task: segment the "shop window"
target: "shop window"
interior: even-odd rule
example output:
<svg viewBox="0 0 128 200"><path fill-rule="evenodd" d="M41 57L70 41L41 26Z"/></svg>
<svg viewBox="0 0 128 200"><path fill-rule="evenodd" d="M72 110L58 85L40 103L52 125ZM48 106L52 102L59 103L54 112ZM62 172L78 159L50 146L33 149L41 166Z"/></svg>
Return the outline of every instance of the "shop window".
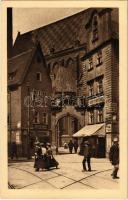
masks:
<svg viewBox="0 0 128 200"><path fill-rule="evenodd" d="M103 116L103 108L101 108L97 110L97 121L98 123L102 123L104 121Z"/></svg>
<svg viewBox="0 0 128 200"><path fill-rule="evenodd" d="M42 79L41 74L40 72L37 72L36 76L36 80L39 81L43 80Z"/></svg>
<svg viewBox="0 0 128 200"><path fill-rule="evenodd" d="M88 83L88 86L89 96L93 96L94 94L94 82L92 81Z"/></svg>
<svg viewBox="0 0 128 200"><path fill-rule="evenodd" d="M94 110L90 110L89 113L89 124L94 124Z"/></svg>
<svg viewBox="0 0 128 200"><path fill-rule="evenodd" d="M98 94L103 93L103 76L101 79L100 77L97 81L97 92Z"/></svg>
<svg viewBox="0 0 128 200"><path fill-rule="evenodd" d="M88 67L88 71L92 70L93 68L93 61L92 56L89 60Z"/></svg>
<svg viewBox="0 0 128 200"><path fill-rule="evenodd" d="M92 42L96 41L97 39L98 41L98 17L96 14L93 18L92 25Z"/></svg>
<svg viewBox="0 0 128 200"><path fill-rule="evenodd" d="M97 61L96 66L98 66L102 64L102 52L100 50L97 54Z"/></svg>
<svg viewBox="0 0 128 200"><path fill-rule="evenodd" d="M42 115L42 120L43 124L47 124L47 115L48 114L44 113Z"/></svg>
<svg viewBox="0 0 128 200"><path fill-rule="evenodd" d="M34 123L39 123L39 112L35 111L34 116Z"/></svg>

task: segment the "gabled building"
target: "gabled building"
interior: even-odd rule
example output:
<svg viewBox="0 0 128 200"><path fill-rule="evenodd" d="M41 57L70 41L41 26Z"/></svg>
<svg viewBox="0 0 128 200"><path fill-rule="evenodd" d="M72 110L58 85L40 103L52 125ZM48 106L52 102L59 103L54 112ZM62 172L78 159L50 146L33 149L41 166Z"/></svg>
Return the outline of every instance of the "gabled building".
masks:
<svg viewBox="0 0 128 200"><path fill-rule="evenodd" d="M46 64L46 70L48 75L49 85L51 84L51 97L52 95L50 113L51 111L51 123L49 123L51 131L51 142L58 147L63 145L64 142L68 142L72 137L76 136L76 138L83 138L89 137L95 152L95 156L104 157L109 150L113 136L119 134L119 113L118 109L119 101L119 68L118 64L119 60L118 49L119 49L118 38L119 31L118 26L119 21L118 16L118 9L114 8L90 8L71 16L29 32L22 34L18 33L16 40L13 47L13 57L26 54L25 52L29 52L35 45L36 40L40 43L40 49L43 53ZM38 87L43 87L42 83L39 85L37 80L34 84ZM84 128L84 133L79 133L77 137L77 132L82 128ZM38 73L38 68L35 67L35 74ZM45 83L47 88L47 80ZM88 132L88 127L91 132Z"/></svg>
<svg viewBox="0 0 128 200"><path fill-rule="evenodd" d="M9 138L9 142L17 141L16 142L18 145L18 150L21 155L26 156L28 148L27 149L28 144L31 150L34 151L34 142L38 139L42 141L50 142L51 138L51 115L50 106L44 103L44 96L50 96L52 92L51 81L49 75L47 71L45 60L41 49L40 44L35 44L35 46L25 52L18 54L10 59L8 61L8 112L8 118Z"/></svg>

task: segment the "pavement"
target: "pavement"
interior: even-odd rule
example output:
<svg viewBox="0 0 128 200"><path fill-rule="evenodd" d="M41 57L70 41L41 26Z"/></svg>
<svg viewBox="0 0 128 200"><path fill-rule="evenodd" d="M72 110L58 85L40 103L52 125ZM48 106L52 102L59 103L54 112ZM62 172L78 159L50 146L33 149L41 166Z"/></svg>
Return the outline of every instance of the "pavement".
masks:
<svg viewBox="0 0 128 200"><path fill-rule="evenodd" d="M20 159L16 161L16 160L9 162L8 173L9 188L12 189L14 188L19 189L23 189L21 188L28 189L119 189L119 180L121 179L112 179L111 175L112 171L112 166L108 159L104 158L105 159L100 159L92 158L91 160L92 170L91 172L85 171L87 172L82 172L82 164L83 156L81 156L77 154L71 154L65 153L63 152L62 154L53 156L55 157L55 158L59 163L59 169L52 168L50 171L44 170L40 170L39 172L35 172L33 167L34 163L34 160L28 160Z"/></svg>

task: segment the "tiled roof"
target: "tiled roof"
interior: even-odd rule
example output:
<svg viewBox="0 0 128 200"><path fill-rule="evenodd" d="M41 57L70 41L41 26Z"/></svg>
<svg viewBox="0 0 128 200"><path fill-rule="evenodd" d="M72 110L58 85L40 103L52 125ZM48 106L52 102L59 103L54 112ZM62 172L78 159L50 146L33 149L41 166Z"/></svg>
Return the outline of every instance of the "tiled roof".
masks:
<svg viewBox="0 0 128 200"><path fill-rule="evenodd" d="M24 53L18 54L20 55L15 56L8 60L8 85L12 85L19 84L21 83L25 75L32 58L35 52L35 48L33 48L29 50ZM12 80L11 78L12 76Z"/></svg>
<svg viewBox="0 0 128 200"><path fill-rule="evenodd" d="M29 32L22 34L18 34L18 36L15 42L13 50L13 55L16 55L22 52L26 51L31 48L34 44L33 40L34 40L35 36L40 43L44 55L48 55L50 54L50 50L56 52L71 48L75 45L75 41L79 41L81 45L82 44L85 44L87 41L85 26L89 21L91 16L95 9L98 13L102 13L102 11L106 10L103 8L99 8L93 9L95 8L90 8L71 16L58 21L47 25ZM111 27L114 29L115 25ZM114 32L116 32L115 29Z"/></svg>
<svg viewBox="0 0 128 200"><path fill-rule="evenodd" d="M85 29L85 25L89 15L92 11L93 9L90 8L81 12L61 20L42 27L38 29L19 35L16 40L14 46L14 55L15 55L27 50L33 46L33 35L37 33L38 35L37 37L41 44L41 45L44 55L48 55L50 51L50 49L54 48L56 53L57 52L66 49L68 49L74 46L76 40L79 40L81 44L86 43Z"/></svg>
<svg viewBox="0 0 128 200"><path fill-rule="evenodd" d="M33 40L34 40L35 36L40 43L44 55L48 55L50 54L50 50L56 52L71 48L75 45L75 41L79 41L81 45L82 44L85 44L87 41L85 26L89 21L92 14L96 9L98 13L101 13L106 9L102 8L90 8L71 16L58 21L47 25L29 32L22 34L18 34L18 36L15 42L13 50L13 55L16 55L22 52L26 51L31 48L34 44ZM112 26L113 30L116 26ZM116 33L116 30L112 31Z"/></svg>

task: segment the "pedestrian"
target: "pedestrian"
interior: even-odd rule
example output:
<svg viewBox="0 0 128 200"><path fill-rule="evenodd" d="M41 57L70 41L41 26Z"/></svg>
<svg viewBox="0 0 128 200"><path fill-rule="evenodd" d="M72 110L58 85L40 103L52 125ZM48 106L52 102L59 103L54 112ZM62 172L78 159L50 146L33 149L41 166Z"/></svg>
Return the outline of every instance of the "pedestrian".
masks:
<svg viewBox="0 0 128 200"><path fill-rule="evenodd" d="M46 156L46 147L44 143L41 143L40 146L41 146L42 156Z"/></svg>
<svg viewBox="0 0 128 200"><path fill-rule="evenodd" d="M118 179L119 177L117 175L119 168L119 147L118 138L114 138L113 140L113 144L110 149L109 155L109 159L112 164L114 167L113 171L111 175L112 175L113 179Z"/></svg>
<svg viewBox="0 0 128 200"><path fill-rule="evenodd" d="M48 143L46 149L47 147L46 154L47 160L46 158L47 162L47 163L46 167L49 171L50 167L54 167L58 168L59 163L56 161L53 155L51 145L52 144Z"/></svg>
<svg viewBox="0 0 128 200"><path fill-rule="evenodd" d="M84 147L83 152L84 158L82 162L83 166L83 170L81 171L87 171L86 165L86 163L88 167L88 171L91 171L91 146L88 141L85 141L84 143Z"/></svg>
<svg viewBox="0 0 128 200"><path fill-rule="evenodd" d="M16 142L13 142L11 146L11 159L13 159L15 155L16 159L18 159L17 152L17 147Z"/></svg>
<svg viewBox="0 0 128 200"><path fill-rule="evenodd" d="M71 139L68 144L70 154L71 153L72 155L72 152L74 145Z"/></svg>
<svg viewBox="0 0 128 200"><path fill-rule="evenodd" d="M77 153L78 145L78 141L76 139L74 142L74 149L75 153Z"/></svg>
<svg viewBox="0 0 128 200"><path fill-rule="evenodd" d="M68 147L67 143L65 141L63 147L64 145L64 149L67 149Z"/></svg>
<svg viewBox="0 0 128 200"><path fill-rule="evenodd" d="M34 165L35 171L39 171L40 168L42 168L42 153L41 146L39 142L36 142L35 145L36 145L35 148L35 160Z"/></svg>

